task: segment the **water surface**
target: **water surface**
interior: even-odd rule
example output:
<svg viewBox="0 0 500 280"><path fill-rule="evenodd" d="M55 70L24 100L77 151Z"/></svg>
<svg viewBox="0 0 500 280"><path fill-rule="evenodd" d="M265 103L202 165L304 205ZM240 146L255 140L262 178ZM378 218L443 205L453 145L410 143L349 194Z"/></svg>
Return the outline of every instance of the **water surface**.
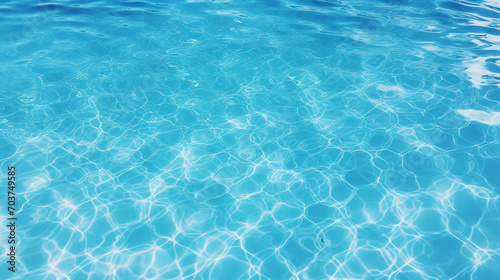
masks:
<svg viewBox="0 0 500 280"><path fill-rule="evenodd" d="M18 171L18 273L1 274L18 279L472 279L496 280L500 274L500 127L500 5L495 1L385 1L365 0L343 1L202 1L15 1L4 1L0 7L0 127L1 169L6 179L7 166L15 165ZM0 259L5 267L5 254Z"/></svg>

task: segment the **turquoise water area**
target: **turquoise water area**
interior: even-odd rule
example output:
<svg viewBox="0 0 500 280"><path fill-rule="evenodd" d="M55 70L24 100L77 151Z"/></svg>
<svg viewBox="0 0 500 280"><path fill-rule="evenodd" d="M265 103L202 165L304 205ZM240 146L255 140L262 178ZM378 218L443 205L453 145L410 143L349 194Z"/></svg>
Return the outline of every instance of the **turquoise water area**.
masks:
<svg viewBox="0 0 500 280"><path fill-rule="evenodd" d="M33 1L7 0L0 3L0 158L2 177L2 224L6 225L6 193L7 167L14 165L17 171L17 273L8 272L5 253L0 257L1 279L229 279L416 279L500 279L500 2L493 0L444 1L372 0L296 0L236 1L225 0L145 1L77 0ZM0 233L6 237L9 229L2 225ZM7 251L7 239L2 237L1 246Z"/></svg>

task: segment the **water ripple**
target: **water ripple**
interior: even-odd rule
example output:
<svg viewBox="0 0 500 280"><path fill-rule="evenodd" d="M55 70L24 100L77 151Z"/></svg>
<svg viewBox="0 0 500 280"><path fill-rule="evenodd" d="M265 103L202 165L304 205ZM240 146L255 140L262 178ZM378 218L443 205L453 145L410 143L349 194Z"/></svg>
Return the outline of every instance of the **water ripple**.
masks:
<svg viewBox="0 0 500 280"><path fill-rule="evenodd" d="M500 273L499 205L500 131L500 30L500 7L496 1L317 0L303 1L222 1L188 0L164 4L151 1L6 1L0 5L0 78L3 86L0 92L1 166L15 165L19 172L19 235L17 279L496 279Z"/></svg>

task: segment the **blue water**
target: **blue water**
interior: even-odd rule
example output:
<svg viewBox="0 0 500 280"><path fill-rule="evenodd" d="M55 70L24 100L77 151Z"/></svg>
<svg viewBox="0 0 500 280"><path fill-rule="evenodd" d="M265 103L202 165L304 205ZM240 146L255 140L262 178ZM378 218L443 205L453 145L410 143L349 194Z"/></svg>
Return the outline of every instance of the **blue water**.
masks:
<svg viewBox="0 0 500 280"><path fill-rule="evenodd" d="M500 280L500 3L494 0L446 1L366 0L168 1L4 1L0 7L0 155L2 191L2 248L7 250L7 166L17 169L17 272L8 272L5 252L0 258L0 279L344 279L467 279Z"/></svg>

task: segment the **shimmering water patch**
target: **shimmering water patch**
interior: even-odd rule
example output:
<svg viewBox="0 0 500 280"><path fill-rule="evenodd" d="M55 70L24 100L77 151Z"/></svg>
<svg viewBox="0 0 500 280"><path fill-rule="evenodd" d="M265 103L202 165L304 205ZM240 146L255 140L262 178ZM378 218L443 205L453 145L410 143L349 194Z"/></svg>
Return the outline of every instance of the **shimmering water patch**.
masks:
<svg viewBox="0 0 500 280"><path fill-rule="evenodd" d="M19 171L19 238L17 279L496 279L500 274L498 200L500 181L498 32L500 7L493 1L458 2L442 1L182 1L161 4L148 1L50 2L10 0L0 6L1 38L0 147L2 170L13 164Z"/></svg>

